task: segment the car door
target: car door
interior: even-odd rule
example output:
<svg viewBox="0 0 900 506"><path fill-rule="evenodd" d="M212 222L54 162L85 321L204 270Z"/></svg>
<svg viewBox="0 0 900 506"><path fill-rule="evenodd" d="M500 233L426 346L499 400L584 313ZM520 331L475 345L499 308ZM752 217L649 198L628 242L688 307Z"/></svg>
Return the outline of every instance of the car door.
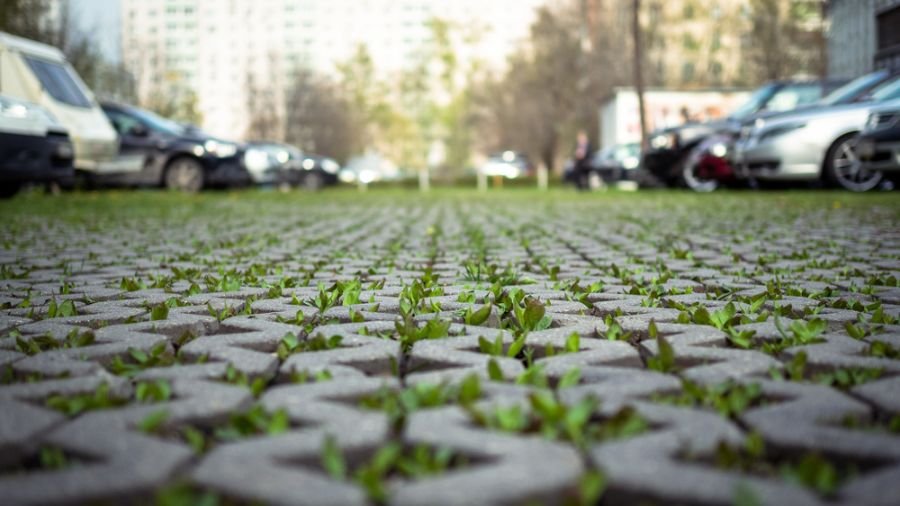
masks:
<svg viewBox="0 0 900 506"><path fill-rule="evenodd" d="M157 142L153 137L153 132L138 119L130 115L114 109L106 109L105 113L120 137L119 154L115 163L115 173L130 173L138 182L153 181L156 177L152 169Z"/></svg>

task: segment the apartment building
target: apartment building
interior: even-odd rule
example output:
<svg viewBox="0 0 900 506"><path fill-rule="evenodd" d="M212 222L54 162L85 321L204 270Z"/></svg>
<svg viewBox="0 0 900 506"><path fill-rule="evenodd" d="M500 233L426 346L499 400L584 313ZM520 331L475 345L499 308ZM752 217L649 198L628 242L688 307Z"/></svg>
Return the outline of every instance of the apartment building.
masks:
<svg viewBox="0 0 900 506"><path fill-rule="evenodd" d="M413 63L417 51L431 36L427 23L434 18L446 20L464 34L468 43L457 55L464 65L476 59L489 66L502 67L508 54L527 36L537 8L544 0L122 0L122 61L135 74L141 98L172 83L195 91L203 118L202 127L215 134L241 138L248 124L248 95L263 87L275 96L271 103L279 105L296 69L308 69L320 74L335 75L336 64L349 58L361 43L365 45L381 78L389 78Z"/></svg>

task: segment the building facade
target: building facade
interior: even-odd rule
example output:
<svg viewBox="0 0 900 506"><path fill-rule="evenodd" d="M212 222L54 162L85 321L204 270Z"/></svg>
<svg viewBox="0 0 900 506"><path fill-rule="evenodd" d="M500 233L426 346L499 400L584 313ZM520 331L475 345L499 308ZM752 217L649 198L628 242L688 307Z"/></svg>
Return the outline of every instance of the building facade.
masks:
<svg viewBox="0 0 900 506"><path fill-rule="evenodd" d="M900 0L876 0L875 9L876 42L874 64L876 68L888 68L900 71Z"/></svg>
<svg viewBox="0 0 900 506"><path fill-rule="evenodd" d="M748 30L748 21L744 11L747 2L740 0L687 0L680 2L652 0L645 2L645 27L659 27L647 31L648 59L651 65L652 76L657 84L678 89L691 89L729 85L742 81L744 47L741 35Z"/></svg>
<svg viewBox="0 0 900 506"><path fill-rule="evenodd" d="M830 77L851 78L871 71L875 68L891 68L900 70L900 0L831 0L829 9L830 27L828 44L829 54L828 69Z"/></svg>
<svg viewBox="0 0 900 506"><path fill-rule="evenodd" d="M190 89L196 97L203 128L215 134L241 138L248 127L248 110L261 88L274 95L267 103L280 105L296 70L305 69L320 74L335 75L336 64L349 58L361 43L365 45L381 77L388 77L410 66L417 50L430 36L428 23L436 17L466 29L472 36L468 49L457 56L463 60L476 58L488 65L502 66L511 50L527 36L537 8L544 0L122 0L122 59L137 79L139 96L144 99L161 89Z"/></svg>

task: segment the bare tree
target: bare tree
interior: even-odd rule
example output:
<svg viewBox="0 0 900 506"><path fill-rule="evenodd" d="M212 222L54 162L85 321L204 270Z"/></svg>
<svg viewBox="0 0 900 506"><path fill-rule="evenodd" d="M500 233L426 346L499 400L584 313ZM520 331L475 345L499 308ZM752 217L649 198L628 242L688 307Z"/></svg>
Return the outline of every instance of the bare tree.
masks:
<svg viewBox="0 0 900 506"><path fill-rule="evenodd" d="M558 169L568 153L570 141L578 130L583 129L595 137L598 127L596 117L598 104L614 87L629 84L630 63L622 56L627 39L622 41L621 30L611 30L619 20L603 16L609 11L592 12L585 30L585 4L579 2L552 8L541 8L532 29L528 46L521 49L510 58L507 73L489 79L475 87L474 96L477 124L481 132L481 147L488 150L513 149L522 151L551 170ZM585 32L591 37L591 43L584 43Z"/></svg>
<svg viewBox="0 0 900 506"><path fill-rule="evenodd" d="M141 100L139 105L164 117L183 123L194 125L202 124L203 117L199 107L199 101L196 92L177 76L166 81L153 86L145 99Z"/></svg>
<svg viewBox="0 0 900 506"><path fill-rule="evenodd" d="M103 54L96 42L90 36L91 31L85 32L76 25L72 8L68 2L60 2L56 16L51 16L51 4L46 0L2 0L3 5L0 9L0 30L29 39L45 43L59 48L82 79L95 94L102 99L112 99L131 102L136 100L134 79L122 64L109 61Z"/></svg>
<svg viewBox="0 0 900 506"><path fill-rule="evenodd" d="M51 42L57 30L48 21L48 16L50 5L47 0L3 0L3 5L0 9L0 30L25 38L46 42Z"/></svg>
<svg viewBox="0 0 900 506"><path fill-rule="evenodd" d="M250 140L261 140L280 141L284 140L284 133L283 122L279 112L278 103L271 85L261 84L259 79L248 73L246 82L247 104L247 111L249 119L245 137Z"/></svg>
<svg viewBox="0 0 900 506"><path fill-rule="evenodd" d="M821 0L752 0L750 4L751 20L751 28L748 38L747 50L749 61L755 68L757 72L767 80L785 78L797 73L820 75L824 66L826 44L822 43L824 36L824 11Z"/></svg>
<svg viewBox="0 0 900 506"><path fill-rule="evenodd" d="M301 149L329 156L344 164L352 156L361 152L364 146L364 125L360 117L352 110L348 100L343 97L338 87L324 78L318 78L307 70L298 70L286 98L286 117L285 140Z"/></svg>
<svg viewBox="0 0 900 506"><path fill-rule="evenodd" d="M639 114L640 120L640 142L643 149L647 148L647 121L644 100L644 83L643 74L644 56L642 42L642 31L640 19L641 7L641 0L633 0L633 19L632 30L634 54L634 86L638 101Z"/></svg>

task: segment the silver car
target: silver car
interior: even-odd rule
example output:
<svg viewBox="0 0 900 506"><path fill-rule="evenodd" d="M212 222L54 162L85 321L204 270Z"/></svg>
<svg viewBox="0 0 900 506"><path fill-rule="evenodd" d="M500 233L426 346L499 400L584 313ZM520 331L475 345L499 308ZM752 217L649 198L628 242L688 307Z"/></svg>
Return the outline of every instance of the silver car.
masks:
<svg viewBox="0 0 900 506"><path fill-rule="evenodd" d="M864 128L871 109L889 100L900 99L900 78L895 78L874 91L870 101L837 106L808 109L757 120L743 127L735 151L735 164L737 177L773 180L815 180L823 178L830 183L852 191L865 191L875 188L881 181L881 174L864 169L854 149L860 131Z"/></svg>
<svg viewBox="0 0 900 506"><path fill-rule="evenodd" d="M857 146L857 152L862 160L864 168L868 170L889 173L896 175L900 174L900 99L886 103L872 110Z"/></svg>

